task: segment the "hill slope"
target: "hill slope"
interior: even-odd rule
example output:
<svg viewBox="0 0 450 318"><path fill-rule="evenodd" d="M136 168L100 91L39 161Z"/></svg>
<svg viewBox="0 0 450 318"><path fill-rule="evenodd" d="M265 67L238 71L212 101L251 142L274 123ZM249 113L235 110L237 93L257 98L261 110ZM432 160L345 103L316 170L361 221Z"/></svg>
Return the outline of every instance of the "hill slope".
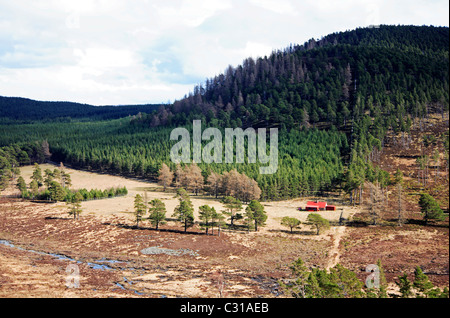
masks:
<svg viewBox="0 0 450 318"><path fill-rule="evenodd" d="M228 127L243 126L284 126L288 128L313 125L325 122L342 128L352 120L357 123L366 115L370 115L382 130L376 137L381 138L386 128L405 129L403 121L407 116L420 117L433 111L443 112L448 110L449 66L448 54L449 42L449 29L444 27L392 26L380 26L380 28L364 28L329 35L318 41L313 39L302 45L292 46L284 50L274 52L268 57L256 59L249 58L237 67L229 66L224 73L207 80L186 97L160 110L158 114L145 119L149 125L183 124L199 117L216 126Z"/></svg>
<svg viewBox="0 0 450 318"><path fill-rule="evenodd" d="M25 98L15 97L6 97L0 96L0 118L6 118L16 120L48 120L67 117L76 118L107 119L111 119L125 117L129 115L135 115L140 112L151 112L156 109L161 105L143 105L121 106L95 106L84 104L69 102L58 102L38 101Z"/></svg>
<svg viewBox="0 0 450 318"><path fill-rule="evenodd" d="M225 73L206 80L205 84L194 87L194 92L170 105L164 105L153 111L125 120L58 125L53 123L0 127L0 146L18 142L47 140L54 160L82 168L132 176L155 178L163 161L175 171L175 166L168 156L174 143L169 138L172 127L192 125L192 119L201 119L204 127L279 127L279 169L274 175L262 175L258 173L259 164L200 164L205 181L212 172L222 173L234 169L256 180L262 191L261 200L274 200L319 193L323 191L344 189L353 202L362 198L364 184L367 180L386 189L393 179L386 168L376 164L383 150L387 132L409 137L412 127L416 130L433 112L442 117L448 111L449 99L449 29L441 27L393 26L381 26L331 34L319 40L311 40L301 45L293 46L256 60L249 58L237 67L228 67ZM439 149L443 152L445 147L440 145Z"/></svg>

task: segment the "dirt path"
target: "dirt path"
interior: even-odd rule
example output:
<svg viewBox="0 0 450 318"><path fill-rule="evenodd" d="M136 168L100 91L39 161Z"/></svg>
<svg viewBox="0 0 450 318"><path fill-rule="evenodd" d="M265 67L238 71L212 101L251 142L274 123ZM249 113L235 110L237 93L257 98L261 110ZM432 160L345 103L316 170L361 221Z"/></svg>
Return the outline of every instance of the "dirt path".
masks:
<svg viewBox="0 0 450 318"><path fill-rule="evenodd" d="M325 269L329 269L333 267L339 263L340 257L341 254L339 249L340 243L341 240L345 232L346 228L345 226L338 226L333 228L333 235L334 241L332 249L329 252L330 258L328 263Z"/></svg>

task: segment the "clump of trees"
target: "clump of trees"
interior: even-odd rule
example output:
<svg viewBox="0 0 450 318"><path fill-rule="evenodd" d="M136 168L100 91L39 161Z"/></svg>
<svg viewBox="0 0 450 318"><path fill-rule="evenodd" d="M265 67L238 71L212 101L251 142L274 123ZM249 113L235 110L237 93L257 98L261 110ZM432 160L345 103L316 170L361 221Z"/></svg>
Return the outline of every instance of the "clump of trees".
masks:
<svg viewBox="0 0 450 318"><path fill-rule="evenodd" d="M139 222L144 220L148 220L155 228L157 230L159 229L159 225L165 224L166 216L166 207L164 203L159 199L154 199L146 203L146 195L143 196L139 194L136 194L134 200L134 214L136 222L136 227L139 227ZM147 214L147 211L149 214L147 218L143 217Z"/></svg>
<svg viewBox="0 0 450 318"><path fill-rule="evenodd" d="M12 181L14 182L17 177L20 177L20 173L19 166L27 165L33 162L41 163L45 161L46 155L45 150L48 143L44 142L24 143L20 145L8 143L8 146L0 147L0 191L4 190L10 185Z"/></svg>
<svg viewBox="0 0 450 318"><path fill-rule="evenodd" d="M356 273L339 264L329 270L316 268L309 269L304 261L300 258L295 261L290 266L292 278L279 282L282 289L287 296L298 298L376 298L399 297L397 294L391 294L387 293L387 282L384 275L384 271L380 260L377 261L377 284L366 282L365 284L357 278ZM417 266L414 273L414 280L410 281L407 274L399 276L396 283L399 288L400 298L409 298L413 297L424 298L449 298L449 293L448 288L440 289L432 284L419 266Z"/></svg>
<svg viewBox="0 0 450 318"><path fill-rule="evenodd" d="M243 173L239 173L235 168L230 171L227 171L222 174L212 172L207 176L206 181L202 171L194 162L193 164L182 166L178 164L172 172L167 165L163 163L159 170L158 183L163 186L165 191L168 186L172 185L183 188L188 191L190 191L196 195L202 190L206 190L211 195L216 197L220 196L232 196L244 202L248 202L261 198L261 190L256 181Z"/></svg>
<svg viewBox="0 0 450 318"><path fill-rule="evenodd" d="M297 259L291 266L292 279L285 281L281 281L280 284L285 294L291 297L298 298L361 298L365 296L363 289L364 285L357 277L355 273L347 269L339 264L329 270L329 272L325 269L314 268L310 271L302 259Z"/></svg>
<svg viewBox="0 0 450 318"><path fill-rule="evenodd" d="M227 227L231 229L236 229L243 226L235 224L238 220L244 220L244 225L249 232L251 228L258 232L258 227L264 226L267 219L267 215L262 204L256 200L252 200L247 206L245 210L245 214L237 213L243 210L242 202L234 197L228 196L221 200L225 208L223 211L217 211L215 208L208 205L203 205L198 208L198 225L204 230L206 235L214 235L214 228L220 236L221 229ZM136 193L134 204L134 212L137 228L140 221L145 220L145 214L149 212L148 220L154 225L156 230L160 224L165 224L167 210L165 204L159 199L155 199L145 203L145 196ZM178 188L175 196L178 200L178 204L175 208L172 217L183 226L185 232L196 224L194 213L194 207L189 194L184 188ZM224 222L227 215L231 224Z"/></svg>
<svg viewBox="0 0 450 318"><path fill-rule="evenodd" d="M406 273L400 276L398 276L398 280L395 282L398 287L402 298L449 298L449 291L447 286L442 291L439 287L435 287L426 274L425 274L420 266L416 266L414 273L414 277L413 281L410 281Z"/></svg>
<svg viewBox="0 0 450 318"><path fill-rule="evenodd" d="M64 202L73 203L76 195L83 201L109 198L126 195L128 191L126 187L112 187L104 190L96 189L88 190L84 188L76 190L70 189L72 185L70 174L65 171L62 163L59 168L55 168L53 171L49 169L45 169L43 177L42 170L39 165L35 163L29 186L28 188L23 177L19 176L16 185L20 192L23 199L32 199L56 202Z"/></svg>

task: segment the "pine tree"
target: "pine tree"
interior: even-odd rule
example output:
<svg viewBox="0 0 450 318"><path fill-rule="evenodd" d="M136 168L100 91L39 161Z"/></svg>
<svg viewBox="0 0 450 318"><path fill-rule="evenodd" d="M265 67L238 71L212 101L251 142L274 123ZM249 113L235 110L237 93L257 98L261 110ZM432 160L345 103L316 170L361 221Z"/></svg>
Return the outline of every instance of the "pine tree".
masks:
<svg viewBox="0 0 450 318"><path fill-rule="evenodd" d="M256 200L252 200L249 204L246 209L246 214L248 218L254 222L255 227L255 231L258 231L258 226L264 226L267 219L267 215L262 204L258 201Z"/></svg>
<svg viewBox="0 0 450 318"><path fill-rule="evenodd" d="M201 226L201 227L205 229L206 233L206 235L208 235L208 231L212 224L212 217L215 210L214 208L207 205L203 205L199 207L199 219L202 221Z"/></svg>
<svg viewBox="0 0 450 318"><path fill-rule="evenodd" d="M64 201L66 194L65 190L62 187L58 182L54 181L53 180L50 184L50 187L48 188L50 200L55 202L60 201Z"/></svg>
<svg viewBox="0 0 450 318"><path fill-rule="evenodd" d="M283 217L281 221L281 225L285 226L289 228L290 228L291 233L293 233L293 229L299 227L301 223L301 221L296 218L286 216L284 217Z"/></svg>
<svg viewBox="0 0 450 318"><path fill-rule="evenodd" d="M44 181L42 175L41 169L39 165L36 163L35 162L33 173L31 177L32 180L36 181L38 188L42 186Z"/></svg>
<svg viewBox="0 0 450 318"><path fill-rule="evenodd" d="M401 276L398 276L399 281L397 281L395 282L399 289L402 298L409 298L411 295L412 297L412 289L411 291L412 286L411 282L408 280L408 276L405 272L405 274Z"/></svg>
<svg viewBox="0 0 450 318"><path fill-rule="evenodd" d="M307 221L316 227L317 233L315 234L319 235L320 234L322 230L330 228L329 227L329 221L323 218L320 214L314 213L310 213L307 218Z"/></svg>
<svg viewBox="0 0 450 318"><path fill-rule="evenodd" d="M381 298L386 298L387 296L387 289L388 285L386 279L383 267L380 259L377 260L377 261L379 280L379 286L378 297Z"/></svg>
<svg viewBox="0 0 450 318"><path fill-rule="evenodd" d="M71 202L68 202L71 206L68 213L69 215L73 215L74 219L74 220L78 218L82 211L81 204L82 200L83 202L83 197L80 192L76 192Z"/></svg>
<svg viewBox="0 0 450 318"><path fill-rule="evenodd" d="M39 189L38 182L37 184L36 180L32 180L30 183L30 189L32 194L33 200L38 195Z"/></svg>
<svg viewBox="0 0 450 318"><path fill-rule="evenodd" d="M231 196L227 196L223 198L221 202L223 203L226 210L223 211L224 214L229 216L230 218L231 227L233 227L235 221L241 219L242 215L238 212L242 210L242 204L240 200Z"/></svg>
<svg viewBox="0 0 450 318"><path fill-rule="evenodd" d="M143 218L142 219L143 216L146 212L146 207L142 197L140 194L136 194L135 196L134 203L134 207L135 211L134 211L136 222L136 227L139 228L139 223Z"/></svg>
<svg viewBox="0 0 450 318"><path fill-rule="evenodd" d="M22 198L24 198L26 194L27 190L27 187L24 179L21 175L18 179L17 183L17 187L21 193Z"/></svg>
<svg viewBox="0 0 450 318"><path fill-rule="evenodd" d="M158 199L153 200L148 203L150 203L149 212L150 214L148 218L155 227L157 231L158 230L159 224L163 223L165 221L166 215L166 208L164 202Z"/></svg>
<svg viewBox="0 0 450 318"><path fill-rule="evenodd" d="M417 289L418 291L424 295L428 295L426 294L434 287L432 283L432 282L429 281L428 276L424 274L420 266L417 266L415 269L414 276L413 287Z"/></svg>
<svg viewBox="0 0 450 318"><path fill-rule="evenodd" d="M220 232L221 228L225 225L224 219L226 218L221 213L217 211L213 208L211 217L212 227L212 233L213 235L214 227L217 227L218 231L218 236L220 236Z"/></svg>
<svg viewBox="0 0 450 318"><path fill-rule="evenodd" d="M425 225L427 225L430 220L435 220L439 221L444 219L443 211L442 210L439 206L435 199L431 196L429 194L423 193L420 197L419 201L419 205L425 221Z"/></svg>
<svg viewBox="0 0 450 318"><path fill-rule="evenodd" d="M310 274L303 260L299 258L290 266L291 271L294 278L287 283L281 282L281 286L284 291L289 295L295 298L307 298L307 290L308 282Z"/></svg>
<svg viewBox="0 0 450 318"><path fill-rule="evenodd" d="M194 212L193 206L190 200L188 199L183 199L185 200L180 200L180 201L179 205L175 207L174 213L172 216L174 217L180 222L184 225L184 232L186 232L188 228L193 226L194 224L194 216L193 212Z"/></svg>
<svg viewBox="0 0 450 318"><path fill-rule="evenodd" d="M53 172L49 169L48 168L44 170L44 184L45 184L47 188L49 188L51 183L54 179L54 177Z"/></svg>

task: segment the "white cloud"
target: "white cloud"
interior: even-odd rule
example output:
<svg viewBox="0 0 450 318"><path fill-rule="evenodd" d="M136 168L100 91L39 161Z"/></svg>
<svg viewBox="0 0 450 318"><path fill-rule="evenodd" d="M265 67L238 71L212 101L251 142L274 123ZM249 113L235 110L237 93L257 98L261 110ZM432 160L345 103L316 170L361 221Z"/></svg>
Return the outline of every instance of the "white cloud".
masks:
<svg viewBox="0 0 450 318"><path fill-rule="evenodd" d="M111 68L117 68L126 67L136 64L135 58L133 52L124 49L98 48L87 48L83 50L81 49L74 49L74 55L80 58L77 66L83 67L96 68L100 69Z"/></svg>
<svg viewBox="0 0 450 318"><path fill-rule="evenodd" d="M191 90L194 85L222 72L230 64L235 66L250 56L255 57L269 55L273 49L281 49L292 43L302 43L313 37L318 38L333 32L379 23L384 24L421 24L448 25L448 1L439 0L429 1L348 0L340 1L314 0L176 0L172 1L158 0L136 1L114 0L44 0L20 1L0 0L0 95L28 97L43 100L68 100L94 104L116 104L157 103L181 98Z"/></svg>
<svg viewBox="0 0 450 318"><path fill-rule="evenodd" d="M217 11L227 9L231 7L231 5L228 1L218 0L183 0L180 5L175 5L171 2L166 1L152 6L158 12L163 26L183 25L189 27L196 27L200 25L208 18L214 15Z"/></svg>
<svg viewBox="0 0 450 318"><path fill-rule="evenodd" d="M289 1L285 0L250 0L250 3L276 13L284 15L296 15L296 11Z"/></svg>

